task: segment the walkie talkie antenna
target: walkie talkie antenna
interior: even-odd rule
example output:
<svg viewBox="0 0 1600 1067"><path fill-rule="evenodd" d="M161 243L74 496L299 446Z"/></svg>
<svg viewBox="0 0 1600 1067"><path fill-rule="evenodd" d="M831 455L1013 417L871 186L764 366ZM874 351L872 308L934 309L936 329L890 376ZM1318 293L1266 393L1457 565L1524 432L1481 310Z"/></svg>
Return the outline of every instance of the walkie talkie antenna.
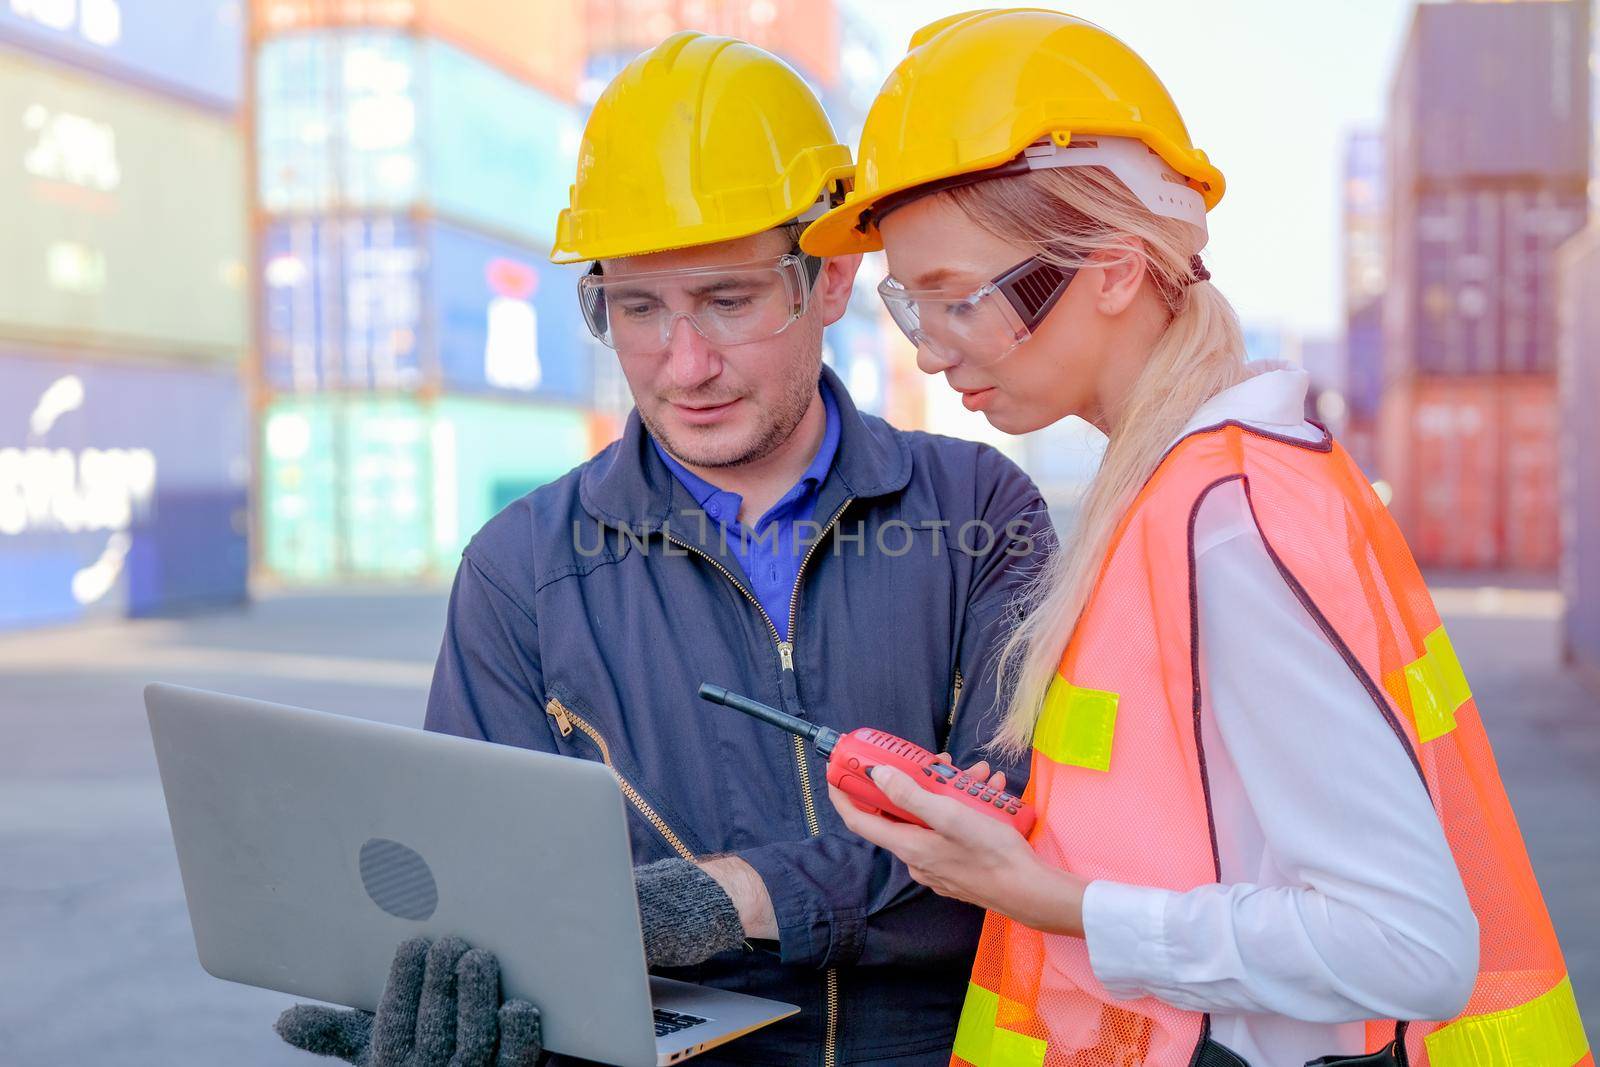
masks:
<svg viewBox="0 0 1600 1067"><path fill-rule="evenodd" d="M810 741L823 756L830 755L839 735L827 727L811 723L748 697L730 691L724 687L704 682L699 688L699 695L702 699L734 709Z"/></svg>

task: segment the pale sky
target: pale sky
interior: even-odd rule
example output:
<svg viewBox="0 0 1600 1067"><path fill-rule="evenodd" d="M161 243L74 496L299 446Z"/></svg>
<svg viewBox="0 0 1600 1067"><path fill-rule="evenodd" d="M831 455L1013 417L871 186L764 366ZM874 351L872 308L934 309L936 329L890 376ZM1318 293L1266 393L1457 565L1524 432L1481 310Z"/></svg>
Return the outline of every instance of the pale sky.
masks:
<svg viewBox="0 0 1600 1067"><path fill-rule="evenodd" d="M1176 100L1195 142L1225 172L1228 192L1210 217L1209 270L1247 322L1280 324L1306 336L1330 336L1342 331L1339 182L1343 140L1348 130L1382 125L1392 74L1414 6L1411 0L1357 0L1314 4L1284 0L1077 0L1069 4L1035 4L1087 18L1120 37L1149 61ZM969 0L863 0L858 10L879 28L898 56L916 28L941 16L981 6Z"/></svg>

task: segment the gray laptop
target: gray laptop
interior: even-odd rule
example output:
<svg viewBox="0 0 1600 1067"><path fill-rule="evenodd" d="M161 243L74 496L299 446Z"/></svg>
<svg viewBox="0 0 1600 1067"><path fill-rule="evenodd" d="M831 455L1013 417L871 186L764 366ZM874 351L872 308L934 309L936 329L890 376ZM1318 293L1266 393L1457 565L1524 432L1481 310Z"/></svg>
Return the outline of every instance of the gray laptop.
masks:
<svg viewBox="0 0 1600 1067"><path fill-rule="evenodd" d="M505 996L526 998L541 1010L546 1047L556 1052L625 1067L648 1067L677 1062L797 1012L792 1005L650 976L646 971L623 798L614 775L600 764L163 684L151 684L145 698L200 962L215 977L370 1010L377 1006L396 946L408 937L453 935L498 954Z"/></svg>

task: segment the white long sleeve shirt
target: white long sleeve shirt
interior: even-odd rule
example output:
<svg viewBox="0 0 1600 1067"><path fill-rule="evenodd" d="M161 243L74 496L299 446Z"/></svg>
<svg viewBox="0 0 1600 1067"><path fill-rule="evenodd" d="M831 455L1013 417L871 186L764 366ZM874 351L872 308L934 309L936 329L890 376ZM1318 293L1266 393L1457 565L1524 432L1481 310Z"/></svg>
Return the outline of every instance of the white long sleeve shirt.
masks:
<svg viewBox="0 0 1600 1067"><path fill-rule="evenodd" d="M1286 583L1266 551L1240 483L1231 482L1208 495L1197 518L1195 546L1203 702L1202 732L1221 863L1222 882L1182 893L1097 880L1088 887L1082 908L1090 961L1097 978L1118 998L1153 996L1184 1010L1212 1013L1212 1037L1256 1067L1297 1067L1321 1055L1360 1053L1365 1048L1364 1019L1450 1019L1463 1008L1478 973L1478 928L1440 824L1410 759L1368 693ZM1302 418L1308 378L1302 370L1265 370L1207 403L1184 432L1231 420L1315 442L1322 434Z"/></svg>

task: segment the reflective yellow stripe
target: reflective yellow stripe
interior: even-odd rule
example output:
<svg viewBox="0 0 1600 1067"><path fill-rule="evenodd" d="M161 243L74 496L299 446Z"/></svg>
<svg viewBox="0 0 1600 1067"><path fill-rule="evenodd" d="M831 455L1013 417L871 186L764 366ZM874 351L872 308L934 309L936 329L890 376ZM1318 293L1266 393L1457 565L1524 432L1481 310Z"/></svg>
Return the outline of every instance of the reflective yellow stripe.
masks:
<svg viewBox="0 0 1600 1067"><path fill-rule="evenodd" d="M998 995L975 983L969 983L967 996L959 1022L953 1052L955 1056L977 1067L1041 1067L1048 1047L1046 1041L1001 1028L996 1025L1001 1002ZM1021 1005L1008 1003L1008 1008L1021 1012Z"/></svg>
<svg viewBox="0 0 1600 1067"><path fill-rule="evenodd" d="M1564 978L1552 990L1531 1001L1511 1009L1459 1019L1424 1037L1431 1067L1572 1067L1588 1053L1589 1046L1569 978Z"/></svg>
<svg viewBox="0 0 1600 1067"><path fill-rule="evenodd" d="M1420 742L1427 742L1452 731L1456 727L1455 712L1471 698L1471 692L1458 659L1445 629L1441 626L1424 638L1425 652L1421 657L1404 668L1403 675L1411 712Z"/></svg>
<svg viewBox="0 0 1600 1067"><path fill-rule="evenodd" d="M1034 737L1034 746L1044 756L1058 763L1079 766L1101 771L1109 771L1119 697L1116 693L1076 687L1057 674L1048 691Z"/></svg>

